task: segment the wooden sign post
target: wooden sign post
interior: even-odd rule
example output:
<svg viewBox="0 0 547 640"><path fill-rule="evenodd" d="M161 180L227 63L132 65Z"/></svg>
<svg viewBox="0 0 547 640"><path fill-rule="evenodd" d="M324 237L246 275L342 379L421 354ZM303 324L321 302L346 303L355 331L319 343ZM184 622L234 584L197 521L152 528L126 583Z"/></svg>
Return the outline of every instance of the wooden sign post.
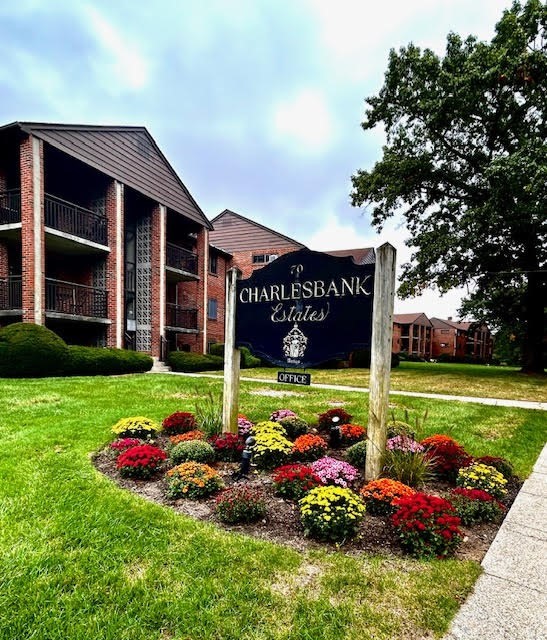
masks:
<svg viewBox="0 0 547 640"><path fill-rule="evenodd" d="M236 287L238 278L241 272L235 268L231 268L227 274L225 335L223 405L223 428L224 432L238 433L238 411L240 364L241 352L235 345L235 332L237 292Z"/></svg>
<svg viewBox="0 0 547 640"><path fill-rule="evenodd" d="M382 458L385 451L387 436L387 421L389 398L395 285L396 249L387 242L376 250L376 268L374 288L374 300L372 326L371 361L370 368L369 419L367 433L367 449L365 469L365 480L369 481L379 477L382 466Z"/></svg>

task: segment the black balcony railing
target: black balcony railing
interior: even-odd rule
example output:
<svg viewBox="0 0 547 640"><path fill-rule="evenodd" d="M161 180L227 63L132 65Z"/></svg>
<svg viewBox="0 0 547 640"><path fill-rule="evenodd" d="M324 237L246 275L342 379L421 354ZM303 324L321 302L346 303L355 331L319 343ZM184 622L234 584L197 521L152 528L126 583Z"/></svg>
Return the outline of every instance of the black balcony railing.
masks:
<svg viewBox="0 0 547 640"><path fill-rule="evenodd" d="M167 303L166 308L166 326L175 328L179 328L197 330L198 326L197 319L197 309L191 309L172 303Z"/></svg>
<svg viewBox="0 0 547 640"><path fill-rule="evenodd" d="M72 315L100 318L106 318L108 310L107 307L107 291L93 287L69 282L46 278L46 311L62 313Z"/></svg>
<svg viewBox="0 0 547 640"><path fill-rule="evenodd" d="M198 271L198 258L197 254L177 245L168 242L166 245L166 266L197 275Z"/></svg>
<svg viewBox="0 0 547 640"><path fill-rule="evenodd" d="M55 196L46 194L44 203L45 207L45 225L59 231L73 235L103 245L107 245L107 222L106 218L80 206L63 200Z"/></svg>
<svg viewBox="0 0 547 640"><path fill-rule="evenodd" d="M3 192L0 192L0 225L17 223L21 222L21 197L20 190L14 190L16 189Z"/></svg>
<svg viewBox="0 0 547 640"><path fill-rule="evenodd" d="M21 276L11 276L6 278L0 278L0 310L22 310L22 281Z"/></svg>

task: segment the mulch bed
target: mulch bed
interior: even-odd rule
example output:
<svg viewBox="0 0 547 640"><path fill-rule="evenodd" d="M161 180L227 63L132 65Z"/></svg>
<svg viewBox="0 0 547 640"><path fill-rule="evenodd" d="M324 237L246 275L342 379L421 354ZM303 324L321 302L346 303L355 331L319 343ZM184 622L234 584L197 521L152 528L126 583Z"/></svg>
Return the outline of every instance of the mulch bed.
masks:
<svg viewBox="0 0 547 640"><path fill-rule="evenodd" d="M185 499L172 500L166 497L167 484L163 473L158 472L153 478L146 480L135 480L121 477L116 467L116 458L109 449L96 454L93 459L96 468L119 486L152 501L169 507L182 514L215 524L219 528L286 545L299 551L311 549L337 550L352 555L364 553L399 556L403 555L387 517L366 514L356 537L339 546L315 541L304 537L297 505L276 496L270 474L253 470L247 480L235 480L240 464L220 462L211 465L217 470L228 488L237 482L263 489L267 505L267 518L256 523L241 525L225 525L214 515L214 497L196 501ZM456 554L457 559L481 562L500 527L500 522L461 527L465 537ZM522 484L516 477L507 483L507 494L502 503L509 509L519 491ZM446 494L452 487L445 483L437 482L424 486L423 491L440 495ZM156 442L157 446L165 448L168 441L161 436ZM341 458L340 451L328 451L326 455ZM360 487L364 483L362 479L356 486Z"/></svg>

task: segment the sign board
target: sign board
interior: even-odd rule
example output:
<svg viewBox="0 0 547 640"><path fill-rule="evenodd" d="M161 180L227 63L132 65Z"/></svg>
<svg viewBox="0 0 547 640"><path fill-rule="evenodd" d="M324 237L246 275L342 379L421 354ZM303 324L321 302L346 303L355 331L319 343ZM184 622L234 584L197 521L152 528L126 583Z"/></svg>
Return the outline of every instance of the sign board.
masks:
<svg viewBox="0 0 547 640"><path fill-rule="evenodd" d="M311 374L307 373L298 373L283 371L278 371L277 376L277 381L281 383L295 384L300 385L304 385L309 386L311 383Z"/></svg>
<svg viewBox="0 0 547 640"><path fill-rule="evenodd" d="M374 281L374 264L356 265L351 257L338 257L303 249L282 256L265 267L254 271L250 278L237 281L235 345L248 347L255 355L285 368L307 368L337 358L346 359L355 348L370 348L371 342Z"/></svg>

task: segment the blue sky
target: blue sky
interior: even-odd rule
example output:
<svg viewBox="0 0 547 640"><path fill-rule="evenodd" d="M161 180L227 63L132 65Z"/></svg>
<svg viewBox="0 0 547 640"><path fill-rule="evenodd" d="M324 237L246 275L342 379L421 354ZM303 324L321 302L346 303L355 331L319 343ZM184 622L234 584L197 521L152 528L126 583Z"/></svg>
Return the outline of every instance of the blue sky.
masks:
<svg viewBox="0 0 547 640"><path fill-rule="evenodd" d="M379 236L371 227L367 212L349 206L350 176L359 168L369 168L380 158L383 131L363 132L360 127L366 98L381 88L389 51L412 42L442 54L448 31L490 40L495 24L511 0L360 0L157 0L145 3L139 0L4 0L0 4L0 124L18 120L99 124L130 124L146 126L209 219L227 207L320 250L373 246L389 241L397 247L399 264L410 258L404 226L397 219ZM425 311L429 316L455 316L461 295L459 290L440 298L434 291L412 300L396 301L397 312Z"/></svg>

